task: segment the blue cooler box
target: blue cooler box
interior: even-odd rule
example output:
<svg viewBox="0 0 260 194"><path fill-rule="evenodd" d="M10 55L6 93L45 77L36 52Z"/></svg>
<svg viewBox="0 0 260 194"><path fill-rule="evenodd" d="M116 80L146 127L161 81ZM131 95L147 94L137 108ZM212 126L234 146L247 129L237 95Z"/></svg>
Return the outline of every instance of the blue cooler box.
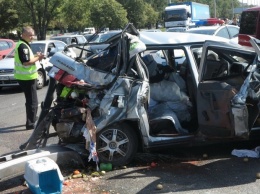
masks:
<svg viewBox="0 0 260 194"><path fill-rule="evenodd" d="M54 161L47 157L43 157L43 158L36 159L28 161L25 166L25 172L24 177L32 193L37 194L55 194L62 193L62 187L64 178L63 177L58 166Z"/></svg>

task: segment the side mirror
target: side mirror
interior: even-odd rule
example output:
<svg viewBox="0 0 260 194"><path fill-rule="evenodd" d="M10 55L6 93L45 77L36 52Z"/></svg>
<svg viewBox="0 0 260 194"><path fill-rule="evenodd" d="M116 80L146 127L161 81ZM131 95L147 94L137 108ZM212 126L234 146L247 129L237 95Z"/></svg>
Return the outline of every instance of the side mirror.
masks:
<svg viewBox="0 0 260 194"><path fill-rule="evenodd" d="M187 15L187 17L191 18L189 17L191 17L191 13L188 12Z"/></svg>

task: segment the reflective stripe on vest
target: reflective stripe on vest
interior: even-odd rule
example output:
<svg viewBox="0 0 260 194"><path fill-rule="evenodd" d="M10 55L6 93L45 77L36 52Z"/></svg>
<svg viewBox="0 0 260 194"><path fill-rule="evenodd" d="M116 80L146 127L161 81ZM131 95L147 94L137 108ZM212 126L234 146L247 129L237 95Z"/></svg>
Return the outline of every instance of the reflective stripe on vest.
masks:
<svg viewBox="0 0 260 194"><path fill-rule="evenodd" d="M30 58L31 60L34 56L31 49L30 48L24 41L18 40L20 41L16 44L15 51L14 60L15 58L14 69L14 77L19 80L30 80L38 78L37 68L35 64L27 65L28 66L23 65L21 61L20 60L18 53L18 49L21 44L26 44L30 53Z"/></svg>

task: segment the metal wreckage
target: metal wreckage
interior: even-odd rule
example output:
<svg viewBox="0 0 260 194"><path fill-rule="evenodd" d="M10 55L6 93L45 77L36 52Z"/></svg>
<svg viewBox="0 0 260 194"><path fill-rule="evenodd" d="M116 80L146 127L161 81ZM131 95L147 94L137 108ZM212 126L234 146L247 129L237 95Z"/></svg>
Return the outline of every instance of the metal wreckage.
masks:
<svg viewBox="0 0 260 194"><path fill-rule="evenodd" d="M62 161L81 160L79 156L82 152L82 147L89 152L88 159L98 162L111 163L116 166L124 165L130 162L137 151L143 151L149 148L183 143L212 142L214 138L218 141L250 138L250 132L252 128L259 129L258 121L259 111L259 84L258 75L260 51L254 38L250 41L257 52L250 51L246 52L239 47L240 56L249 59L250 63L243 70L244 76L238 87L236 82L237 91L225 84L234 77L228 76L227 82L216 77L213 81L208 78L203 81L203 65L206 59L203 55L207 55L206 51L209 47L222 57L223 47L222 43L217 42L215 51L212 43L204 45L198 74L200 75L196 88L197 98L196 102L190 100L191 96L181 89L187 80L183 80L173 68L162 66L158 67L158 63L152 63L149 57L143 55L149 49L149 45L141 41L140 34L132 24L128 24L122 32L112 37L104 43L88 43L84 45L69 45L80 50L79 55L75 60L64 53L57 53L49 60L53 65L49 72L50 80L45 99L42 103L38 122L29 139L20 147L23 151L0 157L0 170L1 178L17 172L24 166L24 162L33 158L44 156L55 158L58 163ZM172 103L161 103L151 106L154 101L162 100L162 98L173 99ZM54 136L58 137L58 146L48 145L48 140ZM164 48L157 43L149 44L151 48L159 50ZM96 53L91 50L89 45L100 47ZM169 46L163 59L168 62L167 57L170 53ZM175 73L168 77L164 84L162 79L167 74ZM226 115L224 119L218 120L222 116L224 111ZM231 49L234 56L234 46L228 45ZM176 48L180 49L180 44L175 44ZM220 94L217 90L224 96L213 97ZM248 106L248 99L250 103L250 112ZM190 48L185 53L191 52ZM190 59L190 65L194 65ZM226 104L223 105L223 97ZM54 132L50 132L53 126ZM166 36L167 32L161 36ZM70 145L78 145L74 147Z"/></svg>

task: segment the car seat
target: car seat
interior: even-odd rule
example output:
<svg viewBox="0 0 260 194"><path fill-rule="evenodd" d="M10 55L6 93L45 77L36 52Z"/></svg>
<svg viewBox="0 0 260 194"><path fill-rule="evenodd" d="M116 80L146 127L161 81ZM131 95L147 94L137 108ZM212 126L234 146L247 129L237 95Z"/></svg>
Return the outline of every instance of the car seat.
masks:
<svg viewBox="0 0 260 194"><path fill-rule="evenodd" d="M217 54L213 53L210 53L207 57L205 69L205 73L203 77L203 79L209 79L226 76L227 75L229 74L230 65L229 64L226 60L218 58Z"/></svg>

